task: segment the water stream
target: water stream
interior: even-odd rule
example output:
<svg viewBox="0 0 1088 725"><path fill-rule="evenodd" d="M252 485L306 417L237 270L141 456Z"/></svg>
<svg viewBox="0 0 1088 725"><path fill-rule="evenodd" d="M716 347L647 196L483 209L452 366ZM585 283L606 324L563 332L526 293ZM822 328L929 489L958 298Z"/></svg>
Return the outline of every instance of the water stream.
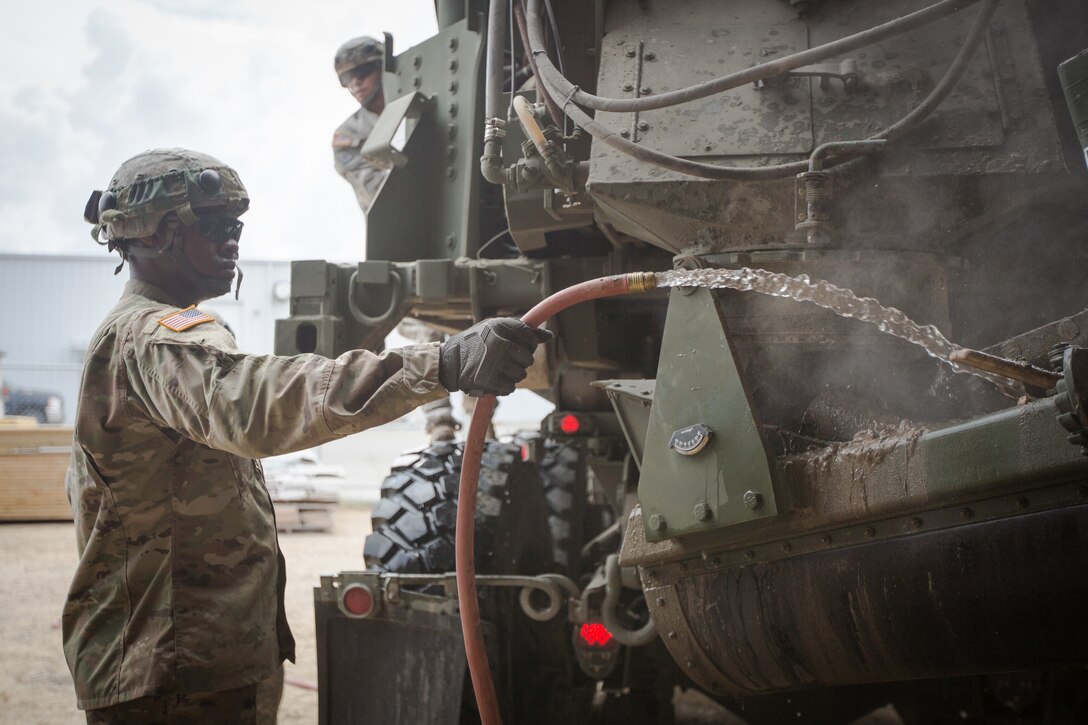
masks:
<svg viewBox="0 0 1088 725"><path fill-rule="evenodd" d="M806 275L791 276L759 269L743 267L734 269L721 268L688 270L680 269L656 273L658 287L692 287L725 288L743 291L749 291L811 303L830 310L841 316L860 320L874 325L881 331L922 347L928 354L944 362L957 372L977 375L1003 388L1008 387L1008 381L950 361L949 355L962 347L950 342L934 325L918 325L900 310L882 305L874 298L860 297L850 290L838 287L824 280L813 281Z"/></svg>

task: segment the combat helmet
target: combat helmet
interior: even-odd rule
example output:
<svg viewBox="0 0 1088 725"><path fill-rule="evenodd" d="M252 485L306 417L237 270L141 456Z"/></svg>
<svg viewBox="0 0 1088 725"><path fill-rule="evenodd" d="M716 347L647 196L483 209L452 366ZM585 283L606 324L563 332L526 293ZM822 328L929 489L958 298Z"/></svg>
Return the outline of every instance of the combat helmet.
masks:
<svg viewBox="0 0 1088 725"><path fill-rule="evenodd" d="M249 208L250 198L236 171L210 155L179 148L147 150L124 162L114 174L106 191L93 191L84 210L84 220L94 225L91 234L98 243L108 245L109 250L120 249L123 255L144 256L163 254L172 242L168 240L159 248L152 248L144 242L155 233L163 219L173 211L182 224L193 226L201 217L220 216L238 217Z"/></svg>
<svg viewBox="0 0 1088 725"><path fill-rule="evenodd" d="M382 42L368 36L361 36L347 41L340 46L334 57L334 68L342 86L347 87L350 71L363 66L375 63L381 63L384 55L384 46Z"/></svg>

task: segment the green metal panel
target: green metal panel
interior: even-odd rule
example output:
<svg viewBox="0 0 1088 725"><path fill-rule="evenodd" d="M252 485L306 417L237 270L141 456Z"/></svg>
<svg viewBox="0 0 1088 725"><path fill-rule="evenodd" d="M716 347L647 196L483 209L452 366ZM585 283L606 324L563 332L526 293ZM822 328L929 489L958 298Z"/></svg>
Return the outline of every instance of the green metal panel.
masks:
<svg viewBox="0 0 1088 725"><path fill-rule="evenodd" d="M281 355L316 352L327 355L329 351L335 349L344 332L341 320L336 314L336 303L339 293L340 280L336 268L322 260L292 261L291 270L292 280L291 319L275 320L275 353Z"/></svg>
<svg viewBox="0 0 1088 725"><path fill-rule="evenodd" d="M367 217L367 259L405 261L473 256L480 241L481 178L478 169L482 145L482 106L481 84L483 39L472 13L422 43L398 55L383 80L386 99L397 99L413 108L400 108L397 102L390 103L383 114L394 129L405 114L419 113L402 149L396 154L398 159Z"/></svg>
<svg viewBox="0 0 1088 725"><path fill-rule="evenodd" d="M926 470L925 489L930 500L974 494L982 491L1024 484L1034 478L1040 481L1065 473L1079 472L1082 476L1088 462L1077 447L1067 441L1068 434L1058 422L1058 412L1052 398L1004 410L976 421L970 421L925 434L920 446Z"/></svg>
<svg viewBox="0 0 1088 725"><path fill-rule="evenodd" d="M638 493L649 541L718 528L775 515L777 511L767 454L740 377L718 307L710 291L700 289L690 294L675 289L671 293ZM698 424L706 425L714 433L707 447L694 456L683 456L668 447L674 432Z"/></svg>
<svg viewBox="0 0 1088 725"><path fill-rule="evenodd" d="M421 93L413 91L388 104L364 143L362 151L363 156L384 167L403 166L408 163L408 159L402 152L397 142L405 143L411 131L418 127L418 122L424 113L433 113L433 100ZM403 139L397 138L403 127Z"/></svg>

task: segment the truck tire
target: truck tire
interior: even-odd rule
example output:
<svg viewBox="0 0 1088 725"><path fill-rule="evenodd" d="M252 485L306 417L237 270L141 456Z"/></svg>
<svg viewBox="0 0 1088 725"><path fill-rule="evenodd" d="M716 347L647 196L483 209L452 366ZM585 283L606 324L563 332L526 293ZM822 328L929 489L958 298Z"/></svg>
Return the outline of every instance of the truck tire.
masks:
<svg viewBox="0 0 1088 725"><path fill-rule="evenodd" d="M579 449L568 444L550 444L539 465L539 469L548 513L547 517L552 543L552 557L556 570L577 579L580 566L580 552L583 541L581 521L583 514L579 496L584 496L584 486L580 486L581 478L579 469L581 461Z"/></svg>
<svg viewBox="0 0 1088 725"><path fill-rule="evenodd" d="M405 573L441 573L455 570L454 535L463 444L440 442L422 450L414 462L394 469L381 485L381 498L372 513L372 533L367 536L363 548L364 561L369 569ZM475 558L477 570L482 573L513 573L520 563L516 557L496 556L496 552L517 551L512 539L520 527L509 522L514 497L510 489L537 488L535 471L521 460L517 446L492 441L487 443L482 459L476 510Z"/></svg>

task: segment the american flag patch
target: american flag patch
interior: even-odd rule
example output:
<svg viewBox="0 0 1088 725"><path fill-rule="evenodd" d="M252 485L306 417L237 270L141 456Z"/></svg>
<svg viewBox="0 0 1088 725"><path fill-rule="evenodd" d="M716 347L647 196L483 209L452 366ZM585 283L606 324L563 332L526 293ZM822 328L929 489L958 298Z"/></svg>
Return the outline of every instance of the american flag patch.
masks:
<svg viewBox="0 0 1088 725"><path fill-rule="evenodd" d="M213 317L195 308L195 306L191 306L182 310L176 311L157 321L159 324L173 331L178 332L191 328L202 323L214 321Z"/></svg>

